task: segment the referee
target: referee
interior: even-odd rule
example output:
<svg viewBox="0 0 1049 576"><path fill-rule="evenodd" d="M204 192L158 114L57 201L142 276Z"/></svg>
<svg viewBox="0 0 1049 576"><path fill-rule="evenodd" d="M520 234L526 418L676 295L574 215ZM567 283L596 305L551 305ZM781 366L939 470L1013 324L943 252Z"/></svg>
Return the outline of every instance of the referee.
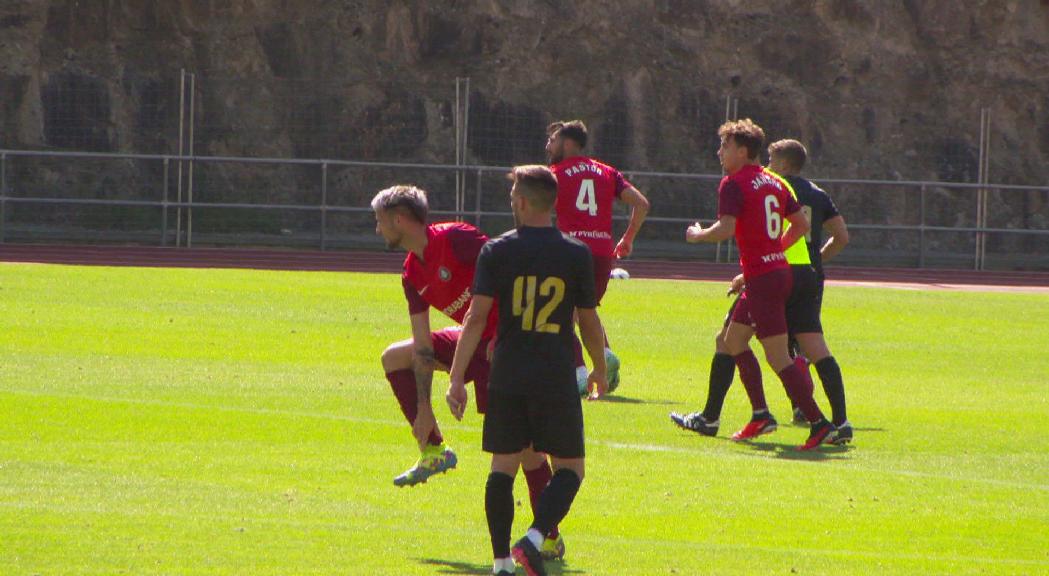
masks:
<svg viewBox="0 0 1049 576"><path fill-rule="evenodd" d="M488 407L483 429L483 450L492 453L492 464L486 487L485 505L493 552L495 574L514 574L514 559L531 575L546 575L539 549L547 533L565 517L584 477L584 434L581 402L576 383L573 347L573 312L577 311L583 341L594 367L588 382L592 400L607 392L603 334L597 315L592 260L588 247L554 229L551 215L557 196L557 179L546 166L516 166L510 175L513 185L509 196L517 227L486 244L478 257L471 304L451 368L447 400L453 415L460 419L466 406L465 370L479 342L491 307L498 301L499 320L489 382ZM514 512L512 488L523 450L530 446L551 456L554 475L541 495L531 528L510 550L510 537Z"/></svg>

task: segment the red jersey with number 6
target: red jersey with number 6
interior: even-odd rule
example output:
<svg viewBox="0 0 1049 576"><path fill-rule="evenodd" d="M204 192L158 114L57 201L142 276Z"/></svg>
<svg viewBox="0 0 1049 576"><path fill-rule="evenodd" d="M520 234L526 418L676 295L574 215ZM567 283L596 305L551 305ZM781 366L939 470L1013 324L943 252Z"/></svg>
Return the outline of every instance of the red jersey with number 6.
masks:
<svg viewBox="0 0 1049 576"><path fill-rule="evenodd" d="M719 184L718 217L733 215L736 219L735 238L739 248L741 265L744 277L749 279L773 270L789 267L780 240L783 230L783 220L801 208L781 179L774 174L757 165L747 165L735 173L724 177Z"/></svg>
<svg viewBox="0 0 1049 576"><path fill-rule="evenodd" d="M612 231L613 204L625 188L632 186L617 169L584 155L565 159L550 167L558 181L558 193L556 205L557 225L561 231L585 243L595 257L612 257L614 250Z"/></svg>

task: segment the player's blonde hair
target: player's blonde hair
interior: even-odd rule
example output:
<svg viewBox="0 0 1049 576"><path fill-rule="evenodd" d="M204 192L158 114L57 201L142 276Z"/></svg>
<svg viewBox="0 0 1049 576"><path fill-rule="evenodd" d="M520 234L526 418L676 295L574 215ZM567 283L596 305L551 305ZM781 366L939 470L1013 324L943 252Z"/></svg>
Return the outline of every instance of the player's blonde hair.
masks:
<svg viewBox="0 0 1049 576"><path fill-rule="evenodd" d="M535 208L541 211L551 211L557 198L557 181L555 175L547 166L539 165L520 165L513 168L508 177L516 185L518 193L526 197Z"/></svg>
<svg viewBox="0 0 1049 576"><path fill-rule="evenodd" d="M396 185L379 191L371 201L371 207L376 212L387 212L393 210L399 210L404 214L408 214L418 222L426 224L428 215L428 202L426 192L422 189L413 185Z"/></svg>
<svg viewBox="0 0 1049 576"><path fill-rule="evenodd" d="M719 127L718 132L718 136L722 138L732 138L737 145L745 147L748 153L748 158L751 160L757 159L765 139L765 134L763 129L749 118L726 122Z"/></svg>

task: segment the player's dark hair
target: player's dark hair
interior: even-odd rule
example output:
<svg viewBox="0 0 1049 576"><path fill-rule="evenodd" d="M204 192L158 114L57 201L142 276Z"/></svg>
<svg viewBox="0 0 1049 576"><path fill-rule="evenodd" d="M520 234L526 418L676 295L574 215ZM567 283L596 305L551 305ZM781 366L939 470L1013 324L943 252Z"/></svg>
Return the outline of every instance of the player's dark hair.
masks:
<svg viewBox="0 0 1049 576"><path fill-rule="evenodd" d="M426 224L428 215L428 202L425 190L413 185L396 185L382 190L375 195L371 202L372 209L377 212L387 212L393 210L397 210L410 216L418 222Z"/></svg>
<svg viewBox="0 0 1049 576"><path fill-rule="evenodd" d="M770 156L784 159L794 170L799 171L803 169L807 160L807 151L805 147L801 142L791 139L782 139L771 144L768 148Z"/></svg>
<svg viewBox="0 0 1049 576"><path fill-rule="evenodd" d="M552 209L556 201L557 195L557 181L555 175L548 167L541 165L523 165L514 167L508 177L516 184L518 193L526 197L536 209L548 211Z"/></svg>
<svg viewBox="0 0 1049 576"><path fill-rule="evenodd" d="M724 138L732 138L737 145L745 147L748 153L748 158L751 160L757 159L765 139L765 134L762 128L755 123L750 118L726 122L719 127L718 136Z"/></svg>
<svg viewBox="0 0 1049 576"><path fill-rule="evenodd" d="M581 149L586 147L588 136L588 132L584 123L580 120L572 120L570 121L557 121L550 124L547 128L547 132L548 136L559 134L562 138L575 141Z"/></svg>

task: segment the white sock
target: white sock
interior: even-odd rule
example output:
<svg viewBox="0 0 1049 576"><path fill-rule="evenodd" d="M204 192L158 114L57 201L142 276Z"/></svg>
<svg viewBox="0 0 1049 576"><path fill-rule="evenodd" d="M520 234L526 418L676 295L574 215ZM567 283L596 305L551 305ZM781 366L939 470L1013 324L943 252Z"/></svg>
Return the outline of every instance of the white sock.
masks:
<svg viewBox="0 0 1049 576"><path fill-rule="evenodd" d="M604 354L607 356L612 354L613 353L611 349L609 347L605 347L604 350Z"/></svg>
<svg viewBox="0 0 1049 576"><path fill-rule="evenodd" d="M531 528L527 531L526 536L533 544L537 549L540 549L544 541L544 537L537 529Z"/></svg>
<svg viewBox="0 0 1049 576"><path fill-rule="evenodd" d="M503 558L498 558L494 559L493 568L493 574L497 574L502 571L507 571L513 573L517 570L515 564L511 557L507 557Z"/></svg>

